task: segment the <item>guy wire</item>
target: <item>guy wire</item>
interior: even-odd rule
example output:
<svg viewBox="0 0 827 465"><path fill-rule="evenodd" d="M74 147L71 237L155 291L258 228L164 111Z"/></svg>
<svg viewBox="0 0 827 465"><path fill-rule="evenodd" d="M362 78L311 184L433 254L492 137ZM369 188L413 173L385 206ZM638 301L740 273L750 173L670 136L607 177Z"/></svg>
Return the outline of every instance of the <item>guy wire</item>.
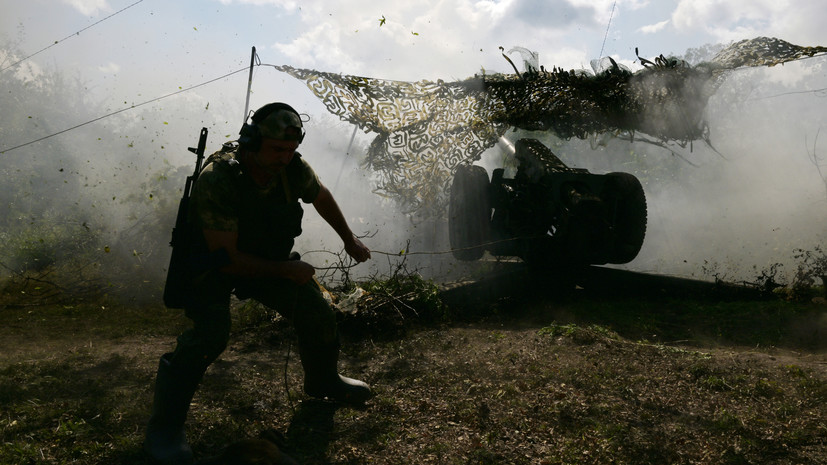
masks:
<svg viewBox="0 0 827 465"><path fill-rule="evenodd" d="M609 20L607 26L603 41L601 48L600 53L597 57L602 58L605 45L609 31L616 5L616 0L613 4L612 11L611 11Z"/></svg>
<svg viewBox="0 0 827 465"><path fill-rule="evenodd" d="M30 145L41 141L70 131L115 115L141 106L156 102L163 99L194 89L228 77L247 70L247 67L245 67L205 82L198 84L146 101L123 108L74 126L42 137L16 146L0 150L0 154Z"/></svg>
<svg viewBox="0 0 827 465"><path fill-rule="evenodd" d="M16 66L21 63L62 42L72 37L79 36L81 32L85 31L104 21L105 21L122 12L143 1L144 0L139 0L108 16L60 40L56 41L48 46L32 54L25 57L10 65L0 69L1 72Z"/></svg>
<svg viewBox="0 0 827 465"><path fill-rule="evenodd" d="M19 145L0 150L0 154L30 145L55 136L60 135L120 113L151 103L203 86L247 70L249 68L245 67L240 69L202 83L198 84L146 101L123 108L71 127L39 138ZM268 64L262 64L258 56L254 51L255 66L268 66L276 68L276 65Z"/></svg>

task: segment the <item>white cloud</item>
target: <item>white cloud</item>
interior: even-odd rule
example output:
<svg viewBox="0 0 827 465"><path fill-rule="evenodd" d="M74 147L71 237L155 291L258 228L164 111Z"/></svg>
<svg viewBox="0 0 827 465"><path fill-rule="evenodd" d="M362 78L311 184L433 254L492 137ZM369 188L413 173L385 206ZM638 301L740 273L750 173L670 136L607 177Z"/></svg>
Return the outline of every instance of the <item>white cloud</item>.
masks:
<svg viewBox="0 0 827 465"><path fill-rule="evenodd" d="M814 2L810 0L681 0L672 15L672 22L678 32L692 34L700 32L709 33L716 41L725 42L764 35L777 37L803 45L816 45L827 41L827 33L823 27L824 7L823 2Z"/></svg>
<svg viewBox="0 0 827 465"><path fill-rule="evenodd" d="M347 39L343 30L333 23L322 23L304 31L301 35L289 43L277 43L272 46L285 55L291 58L291 64L301 67L330 66L336 64L341 68L358 68L363 64L345 50L347 48L336 45Z"/></svg>
<svg viewBox="0 0 827 465"><path fill-rule="evenodd" d="M658 32L664 29L670 22L670 20L665 20L657 23L644 26L638 29L638 31L644 34L649 34Z"/></svg>
<svg viewBox="0 0 827 465"><path fill-rule="evenodd" d="M302 6L299 15L298 35L272 45L287 58L287 64L333 72L407 81L423 79L464 79L484 69L488 72L510 72L511 68L499 53L499 47L510 48L520 46L539 52L541 64L571 66L571 62L561 63L559 59L575 57L575 63L587 62L581 43L576 48L568 44L565 35L571 33L574 23L582 28L597 27L596 12L593 7L570 0L558 0L542 4L534 0L460 0L448 2L441 0L422 0L418 2L388 2L379 6L373 1L353 0L345 10L337 4Z"/></svg>
<svg viewBox="0 0 827 465"><path fill-rule="evenodd" d="M288 42L279 42L273 46L289 58L291 64L330 71L397 79L421 77L422 65L450 67L463 60L462 53L471 51L470 44L484 41L490 29L497 24L496 15L502 12L501 6L492 2L472 3L466 0L455 2L443 2L435 0L426 0L415 4L406 2L390 3L377 7L368 1L354 1L345 10L334 7L320 11L317 6L312 10L302 7L301 17L304 27L297 28L302 33ZM465 74L473 74L479 66L472 66Z"/></svg>
<svg viewBox="0 0 827 465"><path fill-rule="evenodd" d="M103 11L107 11L111 9L106 0L63 0L63 2L71 6L77 10L82 14L88 16L93 16Z"/></svg>
<svg viewBox="0 0 827 465"><path fill-rule="evenodd" d="M628 0L626 1L618 2L619 5L628 10L632 11L641 10L649 6L650 2L649 0Z"/></svg>

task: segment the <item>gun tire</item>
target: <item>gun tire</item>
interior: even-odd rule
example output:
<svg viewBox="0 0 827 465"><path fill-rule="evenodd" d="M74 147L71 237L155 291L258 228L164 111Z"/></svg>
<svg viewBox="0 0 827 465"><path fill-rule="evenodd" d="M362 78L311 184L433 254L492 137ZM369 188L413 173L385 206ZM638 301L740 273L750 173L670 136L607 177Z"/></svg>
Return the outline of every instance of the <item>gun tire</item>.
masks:
<svg viewBox="0 0 827 465"><path fill-rule="evenodd" d="M615 214L611 223L613 227L613 243L609 250L607 263L618 264L624 264L633 260L638 254L642 246L646 232L647 218L647 205L644 191L640 182L635 176L627 173L616 172L607 174L602 196L603 201L608 205L613 206Z"/></svg>
<svg viewBox="0 0 827 465"><path fill-rule="evenodd" d="M456 171L452 184L449 201L449 238L453 256L458 260L467 261L479 260L485 252L485 244L489 242L491 234L491 206L490 183L486 170L480 166L470 165L460 165Z"/></svg>

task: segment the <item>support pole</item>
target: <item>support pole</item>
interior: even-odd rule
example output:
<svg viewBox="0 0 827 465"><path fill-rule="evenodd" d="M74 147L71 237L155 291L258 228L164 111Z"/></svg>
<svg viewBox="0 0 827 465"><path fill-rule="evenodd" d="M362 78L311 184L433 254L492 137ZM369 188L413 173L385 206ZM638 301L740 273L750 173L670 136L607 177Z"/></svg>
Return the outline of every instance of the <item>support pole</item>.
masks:
<svg viewBox="0 0 827 465"><path fill-rule="evenodd" d="M253 45L252 49L249 74L248 83L244 113L242 124L246 124L248 116L250 98L252 81L253 75L253 70L255 63L256 53L256 49Z"/></svg>

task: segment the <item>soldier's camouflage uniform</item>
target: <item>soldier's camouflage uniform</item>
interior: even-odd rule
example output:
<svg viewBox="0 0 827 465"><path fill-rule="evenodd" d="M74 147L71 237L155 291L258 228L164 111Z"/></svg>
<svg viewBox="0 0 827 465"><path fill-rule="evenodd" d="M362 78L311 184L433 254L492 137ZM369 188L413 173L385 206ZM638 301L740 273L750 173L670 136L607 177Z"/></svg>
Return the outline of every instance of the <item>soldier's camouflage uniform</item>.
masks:
<svg viewBox="0 0 827 465"><path fill-rule="evenodd" d="M304 392L312 397L355 404L364 403L373 394L366 383L340 375L337 368L339 352L335 315L314 279L300 285L287 278L252 278L222 272L221 268L232 263L227 250L208 251L203 230L237 232L237 250L272 262L294 259L291 253L295 238L301 234L302 203L314 203L323 189L314 171L296 152L289 163L275 175L269 185L261 188L236 159L236 150L229 146L210 157L191 190L188 212L191 225L186 282L184 310L194 325L180 336L174 352L163 354L159 361L154 392L152 414L147 425L144 449L153 463L192 465L194 455L188 443L184 426L192 398L207 368L227 347L230 331L230 298L234 294L241 299L252 298L276 310L293 324L298 337L298 350L304 373ZM304 134L300 115L288 105L276 101L259 109L240 131L239 144L251 153L258 153L263 139L302 141ZM323 205L330 209L332 198Z"/></svg>
<svg viewBox="0 0 827 465"><path fill-rule="evenodd" d="M300 234L303 211L300 202L313 203L322 187L313 169L296 153L291 162L268 186L261 188L245 173L232 151L221 151L211 156L193 188L190 207L191 222L194 226L196 240L192 252L196 262L211 264L213 260L197 260L208 255L201 229L238 232L238 250L271 260L289 260L295 237ZM230 298L233 293L240 299L252 298L277 311L294 325L298 336L300 348L309 349L314 345L325 347L337 344L335 315L314 280L300 286L289 279L246 278L225 274L214 267L194 274L190 303L185 308L186 315L194 322L194 326L179 336L172 362L203 372L221 353L227 345L230 329Z"/></svg>

